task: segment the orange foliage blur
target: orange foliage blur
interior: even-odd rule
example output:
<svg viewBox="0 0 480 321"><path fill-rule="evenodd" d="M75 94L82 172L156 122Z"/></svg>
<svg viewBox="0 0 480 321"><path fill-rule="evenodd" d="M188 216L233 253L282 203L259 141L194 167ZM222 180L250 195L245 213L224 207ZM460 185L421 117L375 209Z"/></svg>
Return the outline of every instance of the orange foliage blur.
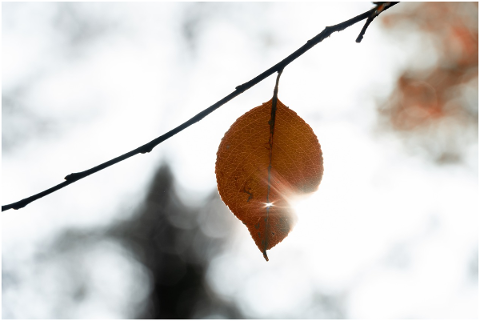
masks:
<svg viewBox="0 0 480 321"><path fill-rule="evenodd" d="M432 159L440 163L460 161L467 142L475 142L478 130L478 3L462 3L458 2L442 3L407 3L399 5L387 15L381 16L384 27L392 33L392 37L397 37L400 32L419 32L430 40L423 45L433 44L435 54L428 58L431 62L435 62L431 68L411 68L404 71L400 76L393 92L379 108L381 124L399 134L412 146L426 150Z"/></svg>

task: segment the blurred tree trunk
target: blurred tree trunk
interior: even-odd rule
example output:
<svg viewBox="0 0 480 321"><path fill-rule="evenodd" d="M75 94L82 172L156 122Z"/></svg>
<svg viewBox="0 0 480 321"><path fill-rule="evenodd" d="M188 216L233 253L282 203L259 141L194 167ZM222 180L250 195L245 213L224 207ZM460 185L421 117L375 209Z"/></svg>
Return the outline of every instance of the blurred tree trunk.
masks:
<svg viewBox="0 0 480 321"><path fill-rule="evenodd" d="M213 238L202 231L202 226L214 225L217 230L226 231L230 230L229 221L234 218L223 205L216 192L205 202L204 208L193 208L185 206L178 198L173 187L173 178L168 166L161 166L157 172L148 191L145 201L136 214L129 220L113 228L110 233L118 239L126 248L130 249L136 258L150 271L152 290L145 311L139 311L138 318L183 318L202 318L212 316L227 318L243 318L241 314L234 305L220 300L209 288L205 280L205 276L209 261L215 256L225 243L222 237Z"/></svg>

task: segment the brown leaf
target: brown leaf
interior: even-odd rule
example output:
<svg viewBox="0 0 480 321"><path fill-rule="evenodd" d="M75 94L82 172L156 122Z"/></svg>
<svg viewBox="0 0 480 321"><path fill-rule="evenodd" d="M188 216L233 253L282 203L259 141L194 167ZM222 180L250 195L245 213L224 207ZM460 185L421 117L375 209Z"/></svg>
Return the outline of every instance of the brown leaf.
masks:
<svg viewBox="0 0 480 321"><path fill-rule="evenodd" d="M216 172L218 190L221 198L234 214L239 219L247 226L253 239L268 262L266 251L282 241L293 228L296 217L289 203L295 196L316 191L323 175L323 163L322 152L316 136L310 126L293 111L278 101L274 121L270 123L272 116L272 99L270 101L254 108L237 119L224 136L217 151ZM271 142L271 123L274 123L273 140Z"/></svg>

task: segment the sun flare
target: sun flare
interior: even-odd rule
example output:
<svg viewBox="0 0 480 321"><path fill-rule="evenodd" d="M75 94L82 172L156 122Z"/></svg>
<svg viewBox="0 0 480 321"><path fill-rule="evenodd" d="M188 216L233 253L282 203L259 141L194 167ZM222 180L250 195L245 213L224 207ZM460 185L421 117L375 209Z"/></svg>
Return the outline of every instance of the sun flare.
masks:
<svg viewBox="0 0 480 321"><path fill-rule="evenodd" d="M314 193L309 193L289 200L289 204L293 209L296 214L301 216L310 213L315 212L317 207L318 207L318 195L315 191Z"/></svg>

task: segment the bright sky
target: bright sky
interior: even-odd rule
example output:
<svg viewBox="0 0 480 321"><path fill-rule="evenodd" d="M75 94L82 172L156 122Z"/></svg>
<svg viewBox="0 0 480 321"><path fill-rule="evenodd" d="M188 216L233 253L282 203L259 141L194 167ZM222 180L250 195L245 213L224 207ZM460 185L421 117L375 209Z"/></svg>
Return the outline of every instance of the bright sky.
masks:
<svg viewBox="0 0 480 321"><path fill-rule="evenodd" d="M374 131L376 119L375 102L388 95L400 71L420 54L422 37L414 34L395 40L373 22L360 45L354 42L362 26L362 22L325 40L285 69L280 82L279 98L310 124L319 139L324 155L324 176L317 194L296 205L299 220L292 234L270 251L267 265L240 221L230 248L210 263L207 280L217 294L238 304L245 314L254 318L302 318L318 316L312 300L322 300L318 292L332 294L352 318L477 318L478 286L468 278L468 267L477 260L478 169L476 145L467 156L465 165L438 166L418 156L406 154L399 139ZM287 56L329 25L340 23L371 8L371 3L185 3L165 2L157 3L79 3L80 17L95 28L80 33L67 10L60 15L57 3L3 3L2 19L2 91L13 95L31 114L11 115L3 111L2 204L13 202L61 182L67 173L84 170L141 145L180 124ZM171 163L183 201L196 205L216 188L214 168L217 148L223 135L238 117L271 98L275 79L273 75L201 121L155 148L151 153L134 157L18 210L2 213L3 266L29 265L39 247L65 228L105 226L123 218L142 200L144 190L162 159ZM99 267L97 277L128 291L145 278L143 272L123 258L121 247L105 243L91 261ZM41 294L32 286L3 293L3 308L14 318L52 318L52 302L43 301L56 289ZM138 304L121 295L112 299L99 290L96 302L79 308L72 317L128 317L127 308ZM36 272L23 266L24 284L32 284ZM46 119L42 128L31 128L30 115ZM6 145L10 132L20 138L17 148ZM190 41L182 32L185 19L192 24ZM123 266L115 276L105 271L109 265ZM20 303L28 299L33 304L27 312Z"/></svg>

